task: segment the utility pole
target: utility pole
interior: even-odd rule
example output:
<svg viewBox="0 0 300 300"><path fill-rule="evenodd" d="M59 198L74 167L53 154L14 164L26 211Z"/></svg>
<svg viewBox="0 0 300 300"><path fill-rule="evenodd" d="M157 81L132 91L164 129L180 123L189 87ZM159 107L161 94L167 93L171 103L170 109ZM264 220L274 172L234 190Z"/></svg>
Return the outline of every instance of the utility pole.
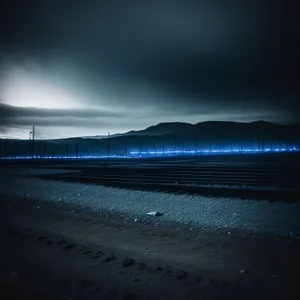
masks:
<svg viewBox="0 0 300 300"><path fill-rule="evenodd" d="M32 157L34 160L35 156L35 127L33 124L32 137Z"/></svg>
<svg viewBox="0 0 300 300"><path fill-rule="evenodd" d="M32 131L30 131L29 134L29 157L31 157L32 153Z"/></svg>

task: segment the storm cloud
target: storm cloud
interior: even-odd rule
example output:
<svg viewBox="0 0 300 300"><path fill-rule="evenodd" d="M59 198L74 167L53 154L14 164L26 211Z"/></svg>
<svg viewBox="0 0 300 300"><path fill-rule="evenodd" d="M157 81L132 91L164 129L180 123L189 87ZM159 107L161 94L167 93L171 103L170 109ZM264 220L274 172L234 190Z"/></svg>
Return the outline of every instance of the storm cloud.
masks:
<svg viewBox="0 0 300 300"><path fill-rule="evenodd" d="M299 95L299 31L298 12L295 1L240 0L218 1L190 0L184 1L99 1L85 0L63 1L17 1L15 5L5 0L0 16L3 21L0 33L2 42L0 49L2 91L9 83L9 75L12 67L18 70L24 70L39 83L39 78L52 83L51 88L58 86L68 91L68 97L79 105L78 110L71 107L66 110L14 109L1 105L1 126L16 124L20 125L30 123L31 118L40 119L42 126L77 126L87 124L89 129L101 121L105 132L112 128L119 132L125 129L138 129L164 121L183 121L195 123L208 120L254 121L258 119L287 123L299 121L300 110ZM8 93L13 100L2 94L0 89L1 102L12 106L20 94Z"/></svg>
<svg viewBox="0 0 300 300"><path fill-rule="evenodd" d="M5 104L0 104L0 130L4 130L5 126L12 127L16 127L23 126L29 128L33 125L46 128L67 127L75 128L79 126L83 128L96 127L106 126L112 122L121 123L122 119L126 119L126 116L121 114L122 113L105 111L98 109L51 109L28 107L18 107Z"/></svg>

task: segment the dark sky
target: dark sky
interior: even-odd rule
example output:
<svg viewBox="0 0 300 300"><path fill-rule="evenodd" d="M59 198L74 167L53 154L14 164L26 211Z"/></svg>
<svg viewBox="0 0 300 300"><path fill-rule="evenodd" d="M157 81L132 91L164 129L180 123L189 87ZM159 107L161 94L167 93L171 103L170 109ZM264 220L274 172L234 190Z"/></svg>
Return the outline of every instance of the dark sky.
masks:
<svg viewBox="0 0 300 300"><path fill-rule="evenodd" d="M178 121L195 123L210 120L223 120L249 122L262 119L275 122L288 123L299 121L300 112L299 89L300 70L299 27L297 1L287 0L221 0L149 1L54 0L32 1L1 1L0 18L1 22L0 31L0 136L10 136L27 137L30 125L35 122L41 138L100 134L139 129L161 122Z"/></svg>

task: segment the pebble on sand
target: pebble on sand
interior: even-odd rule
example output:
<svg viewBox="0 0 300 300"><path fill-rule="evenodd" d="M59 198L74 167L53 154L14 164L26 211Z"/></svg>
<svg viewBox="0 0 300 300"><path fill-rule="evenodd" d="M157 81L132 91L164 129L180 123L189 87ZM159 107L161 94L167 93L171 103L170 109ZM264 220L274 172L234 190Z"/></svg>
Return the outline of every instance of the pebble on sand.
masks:
<svg viewBox="0 0 300 300"><path fill-rule="evenodd" d="M152 211L153 212L148 212L147 215L156 216L154 217L159 217L164 215L164 213Z"/></svg>
<svg viewBox="0 0 300 300"><path fill-rule="evenodd" d="M247 269L245 268L241 270L240 273L244 275L249 273Z"/></svg>

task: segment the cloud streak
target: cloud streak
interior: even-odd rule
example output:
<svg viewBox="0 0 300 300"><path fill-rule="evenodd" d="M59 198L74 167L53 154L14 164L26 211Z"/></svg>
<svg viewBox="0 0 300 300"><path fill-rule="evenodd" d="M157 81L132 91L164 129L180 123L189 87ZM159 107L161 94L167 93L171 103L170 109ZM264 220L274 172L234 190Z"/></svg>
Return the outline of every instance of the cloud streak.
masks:
<svg viewBox="0 0 300 300"><path fill-rule="evenodd" d="M1 120L5 119L14 118L20 118L18 117L25 118L54 118L52 117L59 118L67 117L82 118L100 118L121 117L125 116L118 112L107 111L99 109L49 109L45 108L23 107L18 107L0 103L0 116Z"/></svg>

